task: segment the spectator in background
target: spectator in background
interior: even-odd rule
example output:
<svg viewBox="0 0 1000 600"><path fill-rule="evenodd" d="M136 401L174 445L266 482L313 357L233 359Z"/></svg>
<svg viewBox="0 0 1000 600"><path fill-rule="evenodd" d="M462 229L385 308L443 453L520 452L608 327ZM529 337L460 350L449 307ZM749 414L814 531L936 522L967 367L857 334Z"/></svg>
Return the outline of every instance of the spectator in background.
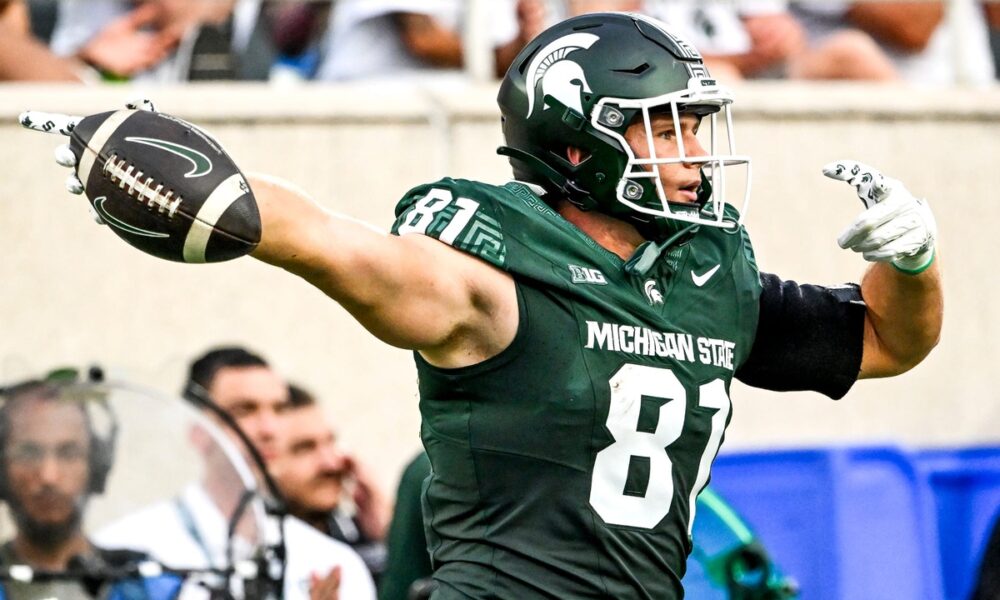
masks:
<svg viewBox="0 0 1000 600"><path fill-rule="evenodd" d="M38 40L33 37L29 28L29 5L22 0L0 0L0 40L0 79L30 81L60 81L77 82L95 79L88 65L118 76L124 76L149 68L165 58L176 41L174 36L143 31L145 27L153 22L158 13L154 6L148 6L118 17L100 21L100 26L75 52L55 55Z"/></svg>
<svg viewBox="0 0 1000 600"><path fill-rule="evenodd" d="M855 30L839 31L821 39L810 39L807 31L797 15L790 11L787 1L744 1L742 16L751 40L752 49L747 56L741 58L741 71L748 76L775 75L804 80L842 80L893 81L899 78L898 72L890 59L868 34Z"/></svg>
<svg viewBox="0 0 1000 600"><path fill-rule="evenodd" d="M708 57L706 61L718 78L723 80L784 78L802 80L856 80L889 81L897 79L897 74L890 60L867 35L854 32L842 32L821 41L810 41L803 26L784 1L752 0L729 2L702 3L691 0L668 0L659 2L649 2L651 14L673 24L690 35L694 44Z"/></svg>
<svg viewBox="0 0 1000 600"><path fill-rule="evenodd" d="M100 29L96 31L73 53L73 57L96 69L99 73L116 78L127 78L156 66L166 59L179 41L179 30L167 28L156 30L147 29L162 20L164 14L160 6L155 4L143 4L131 11L110 18L102 23Z"/></svg>
<svg viewBox="0 0 1000 600"><path fill-rule="evenodd" d="M737 62L740 56L748 55L751 49L751 42L746 27L732 4L706 3L691 0L668 2L647 2L649 14L674 26L684 35L702 52L705 64L716 79L726 82L738 81L746 77L741 67Z"/></svg>
<svg viewBox="0 0 1000 600"><path fill-rule="evenodd" d="M339 446L332 428L313 396L299 385L290 385L291 406L284 418L283 433L277 456L268 468L288 502L290 513L331 537L349 545L362 557L375 579L385 568L386 553L384 541L389 520L390 509L385 496L357 459Z"/></svg>
<svg viewBox="0 0 1000 600"><path fill-rule="evenodd" d="M1000 3L992 2L985 4L984 9L987 19L989 27L990 43L992 51L994 66L997 79L1000 79Z"/></svg>
<svg viewBox="0 0 1000 600"><path fill-rule="evenodd" d="M961 35L958 39L951 24L944 19L944 7L942 2L925 1L909 2L890 1L840 2L836 1L818 2L792 2L792 10L805 24L810 40L818 42L846 31L862 32L872 38L890 59L902 78L910 83L946 85L962 82L977 84L989 84L995 77L993 61L989 44L985 13L979 5L967 14L962 13ZM960 62L955 59L960 50L963 58Z"/></svg>
<svg viewBox="0 0 1000 600"><path fill-rule="evenodd" d="M339 0L334 8L323 45L324 57L317 74L317 79L327 81L398 78L407 75L456 74L463 63L463 46L461 34L464 3L460 0ZM497 76L502 75L525 43L539 33L546 25L545 0L491 0L485 5L490 14Z"/></svg>
<svg viewBox="0 0 1000 600"><path fill-rule="evenodd" d="M37 39L47 45L50 39L53 30L58 9L58 0L30 0L27 4L30 22L31 30Z"/></svg>
<svg viewBox="0 0 1000 600"><path fill-rule="evenodd" d="M310 2L279 3L270 5L268 19L271 24L272 40L277 56L270 74L271 81L278 81L282 79L305 80L312 79L316 73L321 55L321 44L329 22L332 6L332 0L315 0Z"/></svg>
<svg viewBox="0 0 1000 600"><path fill-rule="evenodd" d="M0 546L0 565L7 568L23 564L35 570L60 573L76 570L95 574L112 569L128 569L147 559L145 554L130 550L108 550L94 544L83 531L84 512L91 496L103 493L113 463L117 428L112 415L109 430L101 432L94 425L90 413L98 403L111 415L104 396L89 398L72 387L76 381L28 380L0 390L0 496L10 509L16 532L13 538ZM181 581L174 576L158 576L141 579L127 579L111 583L96 577L92 580L64 578L39 581L7 578L0 587L0 597L16 600L55 598L62 600L88 600L94 598L141 598L145 600L172 600L180 587Z"/></svg>
<svg viewBox="0 0 1000 600"><path fill-rule="evenodd" d="M220 487L219 480L232 476L213 468L213 460L207 460L203 481L190 484L183 494L171 501L158 504L126 517L102 531L100 539L110 545L124 545L142 548L166 564L194 568L225 566L228 537L227 514L233 513L224 507L234 503ZM211 350L192 362L183 395L199 407L210 401L234 419L267 464L276 458L289 399L287 383L259 356L238 346ZM284 592L285 600L331 600L338 590L344 600L374 598L375 590L372 580L362 561L350 547L320 534L297 518L289 516L284 519L284 540L287 553Z"/></svg>
<svg viewBox="0 0 1000 600"><path fill-rule="evenodd" d="M623 12L641 12L654 2L639 0L563 0L564 10L564 14L560 16L564 18L591 13L616 11Z"/></svg>
<svg viewBox="0 0 1000 600"><path fill-rule="evenodd" d="M736 62L737 58L750 51L750 39L736 9L731 2L708 2L694 0L562 0L563 9L556 13L560 19L589 13L613 11L641 12L666 22L687 39L701 52L705 64L716 79L727 82L742 80L744 76Z"/></svg>
<svg viewBox="0 0 1000 600"><path fill-rule="evenodd" d="M837 79L889 81L898 78L891 61L868 36L859 32L843 32L817 43L809 44L804 28L782 0L718 0L714 1L686 0L564 0L564 16L611 10L639 11L666 22L687 38L702 53L705 63L715 78L725 82L753 79L785 78L814 80Z"/></svg>
<svg viewBox="0 0 1000 600"><path fill-rule="evenodd" d="M47 81L80 82L81 65L54 55L38 40L32 34L29 27L28 7L24 0L0 0L0 81Z"/></svg>
<svg viewBox="0 0 1000 600"><path fill-rule="evenodd" d="M137 2L126 0L60 0L58 18L51 44L53 50L61 56L80 56L110 78L133 78L140 81L163 83L209 79L266 79L274 55L265 23L261 18L261 0L144 0ZM115 39L117 46L103 40L104 35L117 26L123 30ZM124 66L115 61L129 60Z"/></svg>
<svg viewBox="0 0 1000 600"><path fill-rule="evenodd" d="M19 34L30 34L30 17L28 7L23 0L0 0L0 25L10 32L15 32Z"/></svg>

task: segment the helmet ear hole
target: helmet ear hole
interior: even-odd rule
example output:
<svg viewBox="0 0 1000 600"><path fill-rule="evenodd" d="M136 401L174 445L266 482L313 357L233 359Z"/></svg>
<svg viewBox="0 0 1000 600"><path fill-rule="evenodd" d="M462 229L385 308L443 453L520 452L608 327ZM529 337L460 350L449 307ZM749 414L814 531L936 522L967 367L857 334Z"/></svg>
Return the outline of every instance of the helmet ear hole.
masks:
<svg viewBox="0 0 1000 600"><path fill-rule="evenodd" d="M590 153L585 150L575 146L568 146L566 152L566 160L568 160L570 166L578 166L590 158Z"/></svg>

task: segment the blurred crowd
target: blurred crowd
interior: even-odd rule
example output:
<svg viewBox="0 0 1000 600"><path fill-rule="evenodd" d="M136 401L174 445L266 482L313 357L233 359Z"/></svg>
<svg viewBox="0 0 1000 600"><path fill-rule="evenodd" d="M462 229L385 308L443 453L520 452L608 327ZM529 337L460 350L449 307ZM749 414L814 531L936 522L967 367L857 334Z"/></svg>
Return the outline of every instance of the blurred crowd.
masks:
<svg viewBox="0 0 1000 600"><path fill-rule="evenodd" d="M640 11L663 20L694 43L718 79L729 82L750 79L903 81L931 85L967 84L986 85L996 81L1000 54L1000 2L804 0L273 0L0 0L0 81L132 81L162 83L213 80L289 82L394 81L409 77L468 78L465 55L472 48L491 46L495 74L502 74L526 41L557 20L581 13L610 10ZM465 33L474 29L476 44Z"/></svg>
<svg viewBox="0 0 1000 600"><path fill-rule="evenodd" d="M387 538L393 503L363 462L343 445L317 399L303 387L288 381L261 356L239 346L213 348L191 360L180 395L205 418L186 433L204 464L198 477L184 484L175 495L120 514L96 530L84 516L91 498L104 495L117 458L118 436L135 432L138 422L118 419L109 388L102 387L103 373L93 368L85 381L78 369L58 369L45 376L0 386L0 499L13 523L13 533L0 525L0 598L15 600L61 599L202 600L226 596L208 595L189 571L224 572L239 555L257 556L267 526L246 506L258 486L266 486L260 467L282 496L283 579L280 597L286 600L404 600L413 577L387 569ZM154 485L161 467L153 467L141 475L118 472L119 481L131 480L130 494L144 495L136 488ZM150 559L173 570L163 575L130 568ZM376 583L401 589L397 595L376 595ZM245 588L241 597L263 600L274 596ZM47 576L16 575L18 567L27 567ZM175 436L176 456L182 456L186 443ZM143 404L152 425L161 414Z"/></svg>

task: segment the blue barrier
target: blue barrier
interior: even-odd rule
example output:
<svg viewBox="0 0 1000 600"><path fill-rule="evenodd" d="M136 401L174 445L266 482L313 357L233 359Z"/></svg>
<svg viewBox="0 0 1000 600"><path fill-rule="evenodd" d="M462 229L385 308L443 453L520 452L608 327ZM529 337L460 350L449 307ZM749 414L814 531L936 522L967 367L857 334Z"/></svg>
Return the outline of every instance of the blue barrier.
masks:
<svg viewBox="0 0 1000 600"><path fill-rule="evenodd" d="M964 600L970 596L984 548L1000 507L1000 447L973 448L928 450L913 453L913 459L919 472L933 491L936 503L939 544L939 567L943 576L945 596L948 600Z"/></svg>
<svg viewBox="0 0 1000 600"><path fill-rule="evenodd" d="M943 596L933 498L926 481L917 473L908 455L895 447L875 447L773 451L764 453L723 453L716 459L711 484L753 528L775 561L799 581L803 600L940 600Z"/></svg>

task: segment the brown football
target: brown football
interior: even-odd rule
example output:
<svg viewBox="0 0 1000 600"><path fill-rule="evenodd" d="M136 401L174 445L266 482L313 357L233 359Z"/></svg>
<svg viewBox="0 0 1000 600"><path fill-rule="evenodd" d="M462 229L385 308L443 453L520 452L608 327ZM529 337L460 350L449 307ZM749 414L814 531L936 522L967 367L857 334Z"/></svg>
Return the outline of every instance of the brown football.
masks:
<svg viewBox="0 0 1000 600"><path fill-rule="evenodd" d="M255 248L260 239L261 229L260 217L252 191L239 169L218 142L195 126L168 114L139 110L118 110L88 116L79 122L71 134L70 147L77 159L77 174L95 211L112 230L129 244L145 252L168 260L192 263L226 261L246 254Z"/></svg>

